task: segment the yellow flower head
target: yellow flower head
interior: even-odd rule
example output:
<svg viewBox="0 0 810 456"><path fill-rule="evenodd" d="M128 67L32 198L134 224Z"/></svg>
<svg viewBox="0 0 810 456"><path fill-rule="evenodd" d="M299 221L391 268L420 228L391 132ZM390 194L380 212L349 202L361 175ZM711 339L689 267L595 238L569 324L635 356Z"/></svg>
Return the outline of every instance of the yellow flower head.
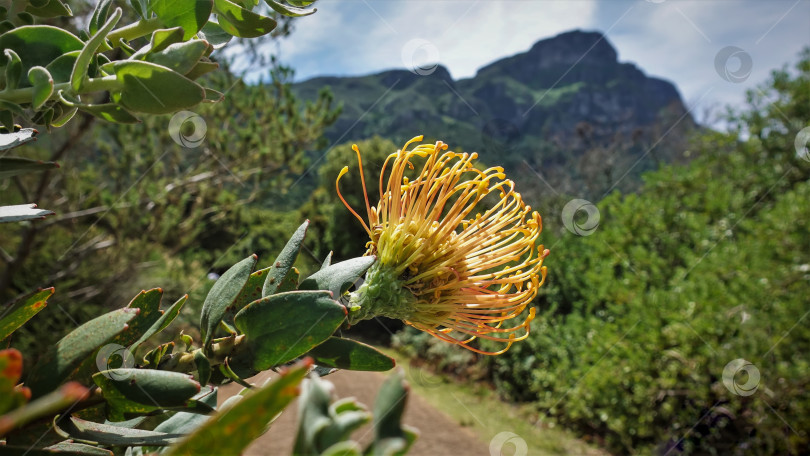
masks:
<svg viewBox="0 0 810 456"><path fill-rule="evenodd" d="M377 255L377 261L368 272L365 283L350 297L350 323L382 315L399 319L438 338L484 354L499 354L505 352L513 342L525 339L536 310L532 307L517 326L503 327L504 322L521 316L535 297L546 276L546 269L542 264L549 251L537 243L542 227L541 216L524 203L511 180L506 179L502 168L495 167L482 171L472 165L478 154L446 152L447 145L439 141L434 145L420 144L408 150L410 144L422 141L422 135L409 140L402 149L388 156L380 177L380 200L377 206L369 206L359 149L353 145L358 157L368 217L368 225L346 202L340 194L339 180L349 169L344 167L336 182L338 194L346 206L361 222L371 238L367 255ZM506 347L496 352L485 352L468 345L476 336L505 343ZM409 178L405 174L414 169L414 161L424 164L420 172ZM489 195L498 195L497 201L487 207L483 200ZM387 183L385 182L386 168L393 161Z"/></svg>

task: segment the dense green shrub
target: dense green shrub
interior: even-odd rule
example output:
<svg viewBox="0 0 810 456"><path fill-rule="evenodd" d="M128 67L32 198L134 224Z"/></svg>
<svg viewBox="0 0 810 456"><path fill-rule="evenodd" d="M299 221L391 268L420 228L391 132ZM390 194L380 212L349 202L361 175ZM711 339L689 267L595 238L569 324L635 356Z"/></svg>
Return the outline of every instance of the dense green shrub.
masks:
<svg viewBox="0 0 810 456"><path fill-rule="evenodd" d="M600 203L601 225L591 236L577 237L565 232L556 242L549 260L549 287L540 304L546 311L533 323L531 337L501 357L487 359L494 382L511 399L534 401L542 415L604 441L613 451L624 452L647 447L725 454L806 453L810 447L810 401L805 393L810 379L810 334L805 320L810 289L810 162L797 155L793 142L810 117L810 54L807 50L794 72L776 71L768 85L749 95L750 109L730 116L734 129L728 133L707 132L695 138L691 152L699 157L686 167L668 167L648 175L640 194L610 196ZM753 395L737 395L724 385L724 367L737 358L752 363L761 376ZM733 379L743 385L748 379L741 373Z"/></svg>

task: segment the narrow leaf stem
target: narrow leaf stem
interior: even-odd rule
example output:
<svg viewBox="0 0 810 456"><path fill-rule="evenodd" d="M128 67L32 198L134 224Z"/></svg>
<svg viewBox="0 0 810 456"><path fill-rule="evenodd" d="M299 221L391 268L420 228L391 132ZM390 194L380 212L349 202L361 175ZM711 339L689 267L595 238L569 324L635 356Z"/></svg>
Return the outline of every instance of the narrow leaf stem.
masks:
<svg viewBox="0 0 810 456"><path fill-rule="evenodd" d="M85 93L114 90L122 86L122 83L118 81L115 75L98 78L90 78L85 80L82 86L81 93ZM27 87L0 92L0 100L18 104L31 103L33 98L33 87ZM58 92L61 90L68 90L72 87L69 82L55 84L53 93L49 99L58 99Z"/></svg>
<svg viewBox="0 0 810 456"><path fill-rule="evenodd" d="M117 47L120 46L119 40L124 38L124 41L129 41L148 35L162 27L162 24L158 17L149 19L141 20L132 24L124 26L112 31L106 38L112 42L113 47Z"/></svg>

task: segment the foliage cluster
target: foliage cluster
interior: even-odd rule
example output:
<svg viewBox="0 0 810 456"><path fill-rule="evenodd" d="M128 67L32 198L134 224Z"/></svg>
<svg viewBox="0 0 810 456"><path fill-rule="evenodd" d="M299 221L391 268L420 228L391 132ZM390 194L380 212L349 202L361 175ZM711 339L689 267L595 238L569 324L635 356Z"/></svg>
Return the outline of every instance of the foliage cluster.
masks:
<svg viewBox="0 0 810 456"><path fill-rule="evenodd" d="M131 1L136 22L115 29L124 14L108 0L101 0L87 19L87 29L77 36L64 28L45 25L40 21L72 13L61 0L37 0L0 8L4 74L0 96L1 141L0 178L15 185L13 195L26 203L0 207L0 222L22 222L15 257L0 249L6 267L0 288L4 295L35 285L28 282L71 280L81 285L86 254L111 247L112 272L96 262L91 267L108 281L94 277L69 297L98 296L133 268L129 260L157 255L175 256L241 235L222 220L225 212L277 188L289 170L302 168L301 148L313 143L333 115L326 95L301 110L281 77L255 90L226 75L224 82L243 95L228 109L212 112L229 125L211 132L203 156L170 152L171 143L194 149L208 129L199 114L183 111L200 103L221 101L223 94L194 81L219 66L208 56L232 37L250 38L266 35L276 28L276 20L263 14L258 1ZM238 454L263 432L296 396L303 382L296 453L316 455L404 455L416 434L400 424L408 392L399 373L382 387L373 411L374 440L364 447L350 440L351 432L372 419L372 414L353 400L335 401L318 377L342 369L381 371L392 369L395 361L367 345L339 336L348 311L338 300L375 260L367 257L332 264L330 255L305 279L294 265L303 248L308 221L297 229L270 266L256 270L258 255L252 254L224 271L207 292L198 318L199 338L181 332L160 343L188 300L188 294L162 309L163 288L143 290L127 305L80 324L56 342L24 355L35 360L28 369L18 348L0 349L0 444L3 454ZM26 293L0 308L0 343L9 347L16 332L45 308L55 291L53 287ZM101 131L88 154L73 159L89 161L55 184L49 181L55 162L77 143L95 118L124 125L140 122L142 126ZM51 161L36 160L36 153L48 154L50 148L26 149L35 158L6 156L8 151L31 143L38 132L13 122L61 128L80 111L85 118L58 149L51 144ZM52 225L84 226L84 233L63 250L69 227L50 238L35 220L54 213L27 202L47 196L72 211L57 217ZM267 0L266 7L291 17L312 14L311 1L290 0L285 4ZM218 386L232 381L246 387L217 408ZM245 380L267 369L280 374L259 388ZM161 121L147 114L175 114L166 132ZM92 237L74 252L74 247L88 234ZM93 221L78 225L75 221L89 215ZM139 255L136 251L148 245L158 246ZM211 171L216 161L227 173Z"/></svg>
<svg viewBox="0 0 810 456"><path fill-rule="evenodd" d="M285 237L301 222L299 216L264 210L264 203L290 186L290 175L303 172L307 163L302 150L321 147L322 129L334 120L336 112L327 93L303 107L290 92L290 70L276 65L268 80L249 86L226 68L203 76L199 81L228 97L226 103L205 103L172 116L142 115L139 124L111 124L79 109L74 121L26 144L24 162L37 166L58 161L62 168L18 175L2 180L4 204L22 205L33 201L58 213L42 222L0 225L0 237L4 238L0 258L0 302L44 284L58 284L59 290L42 316L48 323L28 326L15 334L15 345L27 352L53 343L66 330L130 298L133 293L159 283L172 294L192 293L192 307L204 297L210 282L204 278L212 269L219 273L249 253L272 254L283 246ZM305 270L311 270L322 261L307 256ZM190 309L181 316L192 320L199 309ZM132 43L150 43L146 36ZM214 55L205 60L216 66Z"/></svg>
<svg viewBox="0 0 810 456"><path fill-rule="evenodd" d="M4 450L14 454L49 450L71 454L114 454L106 449L126 450L126 454L238 454L266 430L268 426L297 395L297 387L311 370L326 376L338 369L381 371L392 369L394 361L370 346L335 335L343 324L348 310L336 300L374 261L373 256L332 264L328 257L319 271L299 281L299 271L293 266L300 253L308 223L302 224L269 267L254 270L258 259L254 254L228 269L207 294L200 317L201 338L197 341L181 332L173 341L152 348L147 342L170 325L188 299L187 295L161 311L162 290L158 288L140 292L127 307L104 314L76 328L40 356L22 384L22 355L15 348L0 350L0 384L3 400L0 404L0 436ZM383 387L374 408L375 440L364 449L349 439L351 432L372 419L372 415L352 399L335 402L316 376L308 382L301 402L296 454L404 454L415 438L415 432L400 425L407 394L401 374L393 376ZM5 339L42 309L55 289L51 288L22 297L4 310L0 325L0 339ZM246 388L217 408L217 386L234 381ZM282 375L258 388L244 380L270 368Z"/></svg>

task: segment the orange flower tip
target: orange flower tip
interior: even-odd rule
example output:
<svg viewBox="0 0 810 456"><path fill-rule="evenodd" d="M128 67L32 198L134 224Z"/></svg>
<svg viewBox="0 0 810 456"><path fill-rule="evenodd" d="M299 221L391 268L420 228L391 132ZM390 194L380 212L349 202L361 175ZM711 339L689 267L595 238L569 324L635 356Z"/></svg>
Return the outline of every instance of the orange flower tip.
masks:
<svg viewBox="0 0 810 456"><path fill-rule="evenodd" d="M347 174L349 169L348 166L344 166L341 170L339 174L337 179L339 180L343 175Z"/></svg>
<svg viewBox="0 0 810 456"><path fill-rule="evenodd" d="M358 144L353 144L352 146L352 150L359 153L359 149L357 145Z"/></svg>
<svg viewBox="0 0 810 456"><path fill-rule="evenodd" d="M291 367L296 367L300 365L308 369L312 368L315 364L314 359L308 356L301 359L296 365L290 366L282 366L277 369L277 371L282 377L288 374Z"/></svg>
<svg viewBox="0 0 810 456"><path fill-rule="evenodd" d="M65 384L60 388L61 392L65 398L71 401L76 401L86 399L89 395L89 389L78 382L73 381Z"/></svg>
<svg viewBox="0 0 810 456"><path fill-rule="evenodd" d="M0 434L3 434L11 430L15 427L15 423L14 422L11 418L4 416L0 416Z"/></svg>
<svg viewBox="0 0 810 456"><path fill-rule="evenodd" d="M20 385L19 385L15 387L15 391L23 395L26 400L30 400L32 396L32 394L30 388Z"/></svg>
<svg viewBox="0 0 810 456"><path fill-rule="evenodd" d="M544 249L542 255L543 258L547 257L550 253L550 250L548 249Z"/></svg>

